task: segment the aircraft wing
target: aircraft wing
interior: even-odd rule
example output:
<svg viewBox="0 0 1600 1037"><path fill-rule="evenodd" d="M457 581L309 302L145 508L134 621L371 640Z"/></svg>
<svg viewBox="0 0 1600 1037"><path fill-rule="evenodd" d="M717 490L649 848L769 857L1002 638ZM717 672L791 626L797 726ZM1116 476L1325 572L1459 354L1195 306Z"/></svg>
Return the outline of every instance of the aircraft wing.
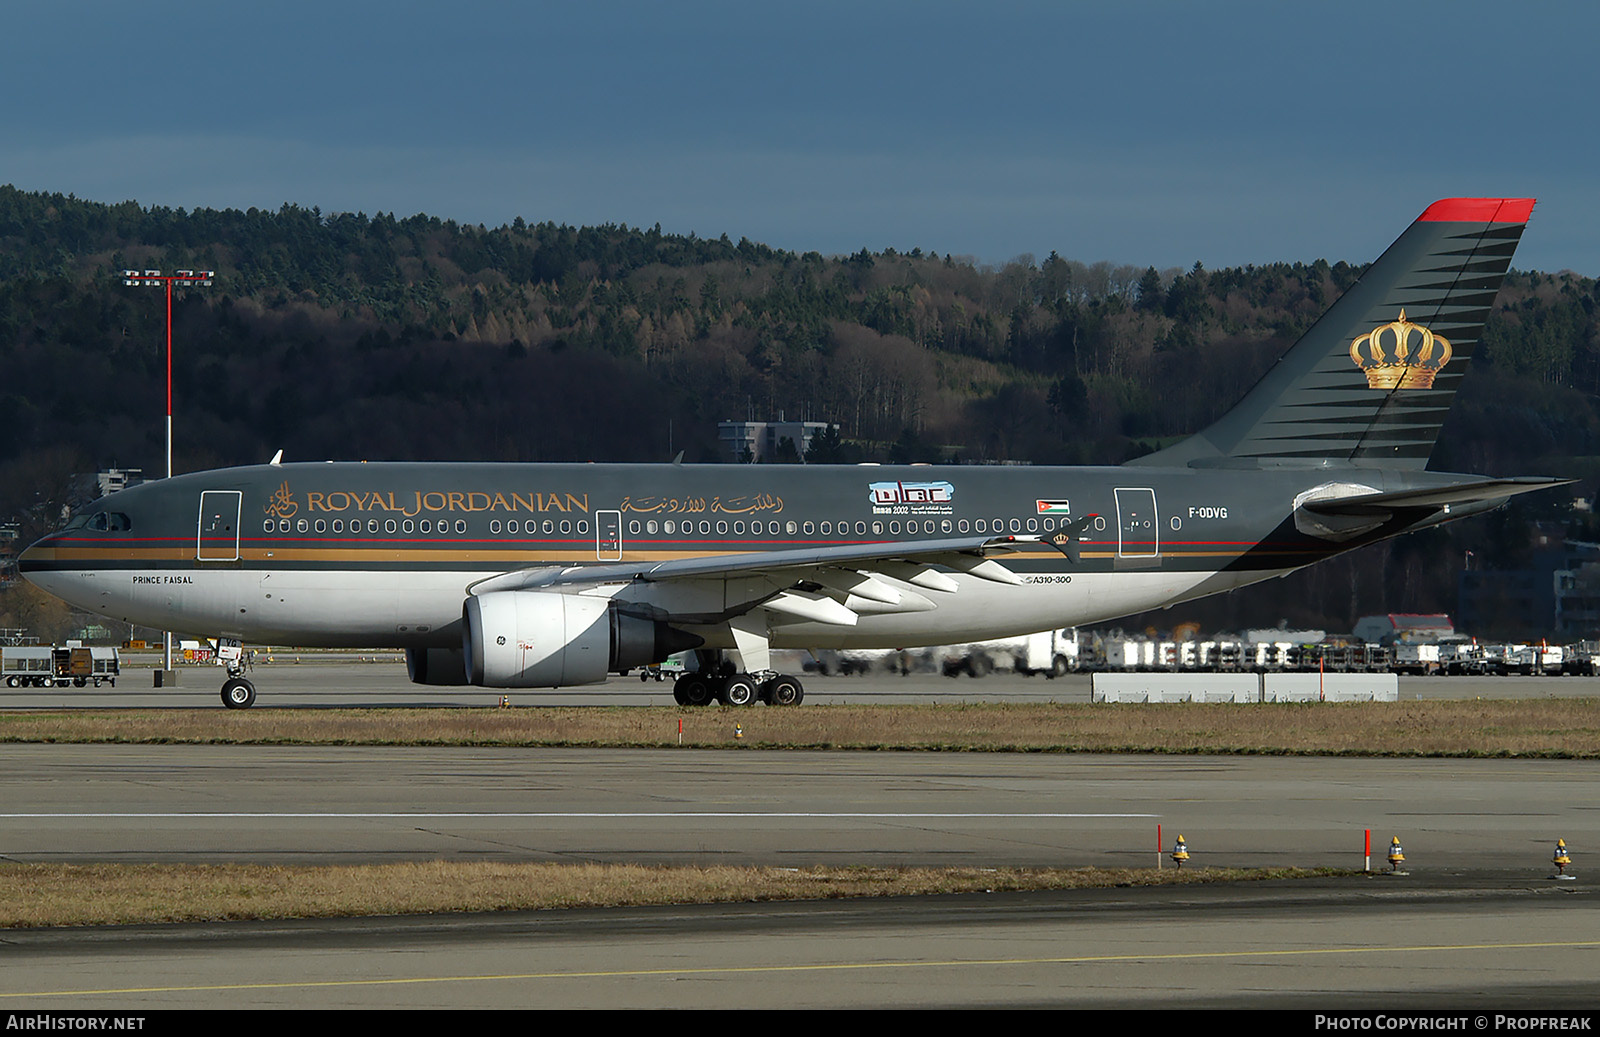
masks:
<svg viewBox="0 0 1600 1037"><path fill-rule="evenodd" d="M649 563L624 563L530 569L506 573L477 582L467 589L474 595L513 590L576 590L601 584L763 576L773 581L775 593L759 604L768 610L839 625L855 625L858 608L876 612L923 611L936 607L930 599L894 586L877 577L887 576L930 592L954 593L960 585L932 566L936 565L1002 584L1020 585L1021 578L987 555L1046 545L1036 536L973 536L914 542L880 543L758 552L733 553Z"/></svg>
<svg viewBox="0 0 1600 1037"><path fill-rule="evenodd" d="M1514 478L1478 480L1439 487L1306 500L1299 506L1306 510L1329 516L1373 516L1409 508L1440 508L1448 505L1502 500L1515 495L1572 483L1578 480L1541 477L1518 477Z"/></svg>

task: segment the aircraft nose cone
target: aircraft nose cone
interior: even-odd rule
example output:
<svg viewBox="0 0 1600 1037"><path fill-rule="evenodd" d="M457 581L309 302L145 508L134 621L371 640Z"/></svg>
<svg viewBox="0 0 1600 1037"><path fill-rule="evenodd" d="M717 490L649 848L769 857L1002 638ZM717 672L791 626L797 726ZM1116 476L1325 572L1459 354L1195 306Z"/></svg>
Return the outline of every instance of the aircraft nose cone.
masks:
<svg viewBox="0 0 1600 1037"><path fill-rule="evenodd" d="M55 534L43 538L26 548L18 557L18 572L25 577L30 573L44 570L46 563L54 560L55 554L54 546Z"/></svg>

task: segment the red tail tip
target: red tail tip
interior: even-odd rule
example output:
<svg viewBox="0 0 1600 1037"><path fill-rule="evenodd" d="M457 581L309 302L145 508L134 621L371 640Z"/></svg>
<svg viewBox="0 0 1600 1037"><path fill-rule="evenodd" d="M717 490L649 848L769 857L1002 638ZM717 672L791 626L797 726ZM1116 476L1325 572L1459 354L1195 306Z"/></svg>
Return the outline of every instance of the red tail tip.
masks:
<svg viewBox="0 0 1600 1037"><path fill-rule="evenodd" d="M1419 217L1420 221L1490 223L1527 223L1536 199L1454 198L1436 201Z"/></svg>

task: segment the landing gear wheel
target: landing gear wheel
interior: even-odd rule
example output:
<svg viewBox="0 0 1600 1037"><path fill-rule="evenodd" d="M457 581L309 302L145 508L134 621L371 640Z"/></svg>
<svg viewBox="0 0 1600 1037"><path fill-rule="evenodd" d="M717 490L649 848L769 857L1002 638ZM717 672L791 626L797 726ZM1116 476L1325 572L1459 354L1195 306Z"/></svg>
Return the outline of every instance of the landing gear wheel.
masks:
<svg viewBox="0 0 1600 1037"><path fill-rule="evenodd" d="M725 705L734 706L751 706L757 701L757 691L755 681L747 674L736 674L728 678L719 696L719 700Z"/></svg>
<svg viewBox="0 0 1600 1037"><path fill-rule="evenodd" d="M697 673L681 676L675 683L673 692L675 700L681 705L690 706L706 706L713 700L713 689L708 679Z"/></svg>
<svg viewBox="0 0 1600 1037"><path fill-rule="evenodd" d="M790 706L799 705L803 700L803 689L799 680L793 676L781 675L770 679L763 687L763 700L774 706Z"/></svg>
<svg viewBox="0 0 1600 1037"><path fill-rule="evenodd" d="M245 709L252 706L256 697L256 692L251 682L243 678L230 678L222 687L221 696L223 704L231 709Z"/></svg>

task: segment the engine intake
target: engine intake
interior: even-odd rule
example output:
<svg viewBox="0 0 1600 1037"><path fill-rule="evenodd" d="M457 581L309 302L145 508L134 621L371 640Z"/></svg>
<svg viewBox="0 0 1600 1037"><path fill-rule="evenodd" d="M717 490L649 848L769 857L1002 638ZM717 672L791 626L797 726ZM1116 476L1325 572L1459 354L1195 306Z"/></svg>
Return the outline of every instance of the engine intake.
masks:
<svg viewBox="0 0 1600 1037"><path fill-rule="evenodd" d="M534 591L504 591L469 597L463 607L463 648L465 681L476 686L504 688L562 687L603 681L608 674L658 662L674 653L699 646L704 640L659 621L623 612L608 599Z"/></svg>

